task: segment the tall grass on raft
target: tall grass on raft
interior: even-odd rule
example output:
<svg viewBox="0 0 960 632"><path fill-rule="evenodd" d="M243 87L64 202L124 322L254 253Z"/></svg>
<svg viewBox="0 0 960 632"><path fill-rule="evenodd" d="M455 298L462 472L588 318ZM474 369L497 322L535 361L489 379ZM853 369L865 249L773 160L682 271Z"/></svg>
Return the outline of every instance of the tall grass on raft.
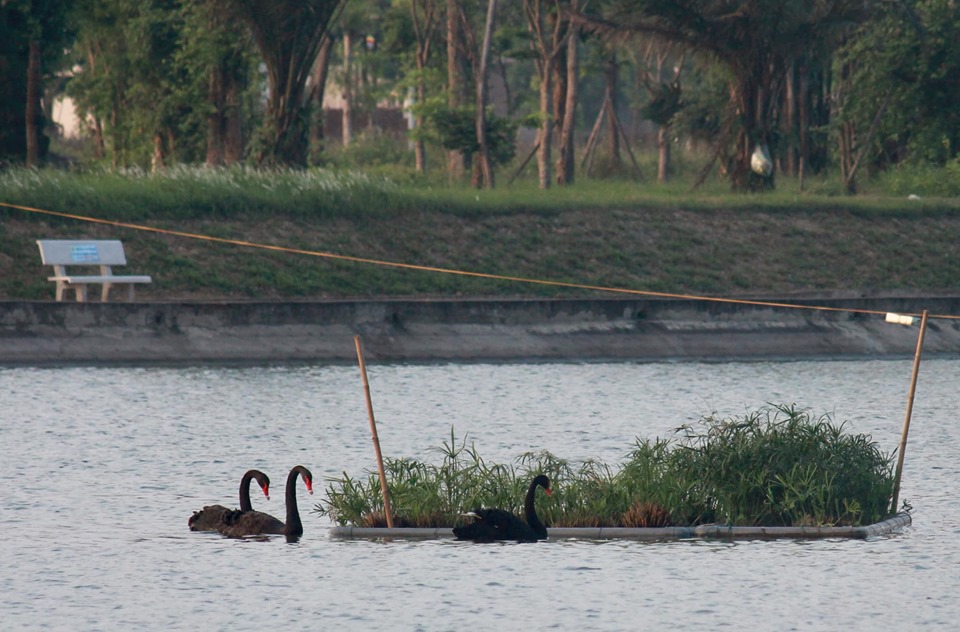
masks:
<svg viewBox="0 0 960 632"><path fill-rule="evenodd" d="M777 406L728 420L705 417L700 430L684 426L679 454L685 462L677 469L687 477L692 502L688 509L700 514L702 520L730 524L765 525L848 525L875 522L887 516L892 483L892 454L883 453L868 435L844 433L845 424L836 424L826 415L817 417L791 406Z"/></svg>
<svg viewBox="0 0 960 632"><path fill-rule="evenodd" d="M674 439L638 439L621 464L611 466L592 459L575 464L545 451L524 453L512 464L488 464L466 439L458 443L453 429L449 441L434 450L443 457L437 465L406 458L385 460L395 527L448 527L459 523L461 513L476 507L499 507L520 513L529 482L536 473L546 473L552 481L553 496L537 495L537 512L547 525L570 527L654 527L711 523L763 526L848 525L871 523L886 517L892 484L892 455L882 453L868 435L847 433L825 415L817 417L791 406L774 406L731 419L703 418L697 426L680 426ZM386 526L379 478L374 472L358 479L346 475L328 480L325 499L313 510L339 524L371 527Z"/></svg>

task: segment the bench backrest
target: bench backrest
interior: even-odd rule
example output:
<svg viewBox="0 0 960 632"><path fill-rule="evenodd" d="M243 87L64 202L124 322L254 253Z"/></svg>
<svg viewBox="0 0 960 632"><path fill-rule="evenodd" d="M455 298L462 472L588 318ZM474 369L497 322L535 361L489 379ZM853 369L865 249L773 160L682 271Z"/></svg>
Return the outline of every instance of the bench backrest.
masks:
<svg viewBox="0 0 960 632"><path fill-rule="evenodd" d="M98 265L103 266L126 265L126 260L122 242L118 240L37 240L43 264L58 266Z"/></svg>

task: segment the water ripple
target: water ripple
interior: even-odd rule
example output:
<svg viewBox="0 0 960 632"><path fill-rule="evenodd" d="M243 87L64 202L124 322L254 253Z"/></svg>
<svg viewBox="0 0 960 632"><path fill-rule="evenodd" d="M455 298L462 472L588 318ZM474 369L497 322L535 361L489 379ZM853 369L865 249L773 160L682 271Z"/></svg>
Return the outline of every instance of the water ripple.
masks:
<svg viewBox="0 0 960 632"><path fill-rule="evenodd" d="M505 629L616 630L661 629L804 630L953 629L960 616L960 504L955 502L960 430L954 420L960 361L930 360L922 367L900 497L914 505L914 524L901 533L864 540L635 542L577 540L483 546L446 540L353 541L327 538L324 522L307 512L317 498L299 496L306 536L294 545L281 538L229 540L214 534L188 532L185 519L195 510L212 503L235 505L238 476L252 466L270 473L275 491L292 464L308 465L317 479L374 469L368 421L356 370L350 367L0 369L6 413L0 427L4 538L0 539L0 619L3 630L145 630L307 628L362 630L385 625L398 630L459 630L493 623ZM458 437L468 435L488 462L508 462L525 451L544 448L571 460L591 458L617 463L636 437L669 436L673 429L706 413L732 416L777 400L832 414L855 432L867 432L889 450L897 446L911 366L909 361L712 364L593 364L368 366L381 444L386 454L429 460L454 425ZM284 496L276 492L254 506L282 517Z"/></svg>

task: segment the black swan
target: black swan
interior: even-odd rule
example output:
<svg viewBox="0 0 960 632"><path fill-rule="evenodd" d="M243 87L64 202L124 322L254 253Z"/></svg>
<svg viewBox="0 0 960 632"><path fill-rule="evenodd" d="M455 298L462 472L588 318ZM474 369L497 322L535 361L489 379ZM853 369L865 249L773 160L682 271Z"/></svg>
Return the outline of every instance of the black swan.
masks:
<svg viewBox="0 0 960 632"><path fill-rule="evenodd" d="M298 510L296 492L296 482L298 476L302 476L308 492L312 495L312 473L302 465L296 465L290 472L287 478L285 495L286 509L286 519L285 523L270 515L259 511L239 512L231 512L226 515L218 531L229 537L240 537L253 535L280 534L288 536L288 540L299 538L303 533L303 527Z"/></svg>
<svg viewBox="0 0 960 632"><path fill-rule="evenodd" d="M218 531L226 515L236 511L222 505L209 505L199 511L195 511L188 521L188 526L191 531ZM245 472L240 482L239 492L240 504L239 512L248 512L252 510L250 495L250 483L252 479L256 479L265 496L269 501L269 476L258 470L252 469Z"/></svg>
<svg viewBox="0 0 960 632"><path fill-rule="evenodd" d="M453 528L453 532L458 540L471 540L475 542L486 542L510 540L521 542L534 542L547 538L547 530L536 514L534 503L536 487L543 487L546 495L552 495L549 478L541 473L533 479L527 492L524 503L525 522L511 512L500 509L476 509L466 514L474 518L472 523Z"/></svg>

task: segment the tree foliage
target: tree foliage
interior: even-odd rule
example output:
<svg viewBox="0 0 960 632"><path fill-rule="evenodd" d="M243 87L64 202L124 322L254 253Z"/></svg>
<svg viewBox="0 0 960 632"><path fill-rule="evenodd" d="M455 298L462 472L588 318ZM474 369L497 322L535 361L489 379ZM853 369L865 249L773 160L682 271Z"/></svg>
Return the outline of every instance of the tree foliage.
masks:
<svg viewBox="0 0 960 632"><path fill-rule="evenodd" d="M305 87L324 37L346 0L226 0L231 9L248 27L259 50L267 72L269 93L258 158L261 163L305 166L307 159L307 134L309 114L304 98Z"/></svg>
<svg viewBox="0 0 960 632"><path fill-rule="evenodd" d="M539 127L541 182L553 165L545 158L567 107L560 95L569 93L581 139L603 102L639 136L643 129L636 117L670 131L670 139L693 139L712 146L707 168L718 164L738 191L771 188L774 179L750 172L750 157L756 145L768 146L779 171L794 175L838 165L852 192L858 168L875 172L911 162L941 167L956 162L960 153L960 7L955 0L610 0L574 3L569 0L528 0L522 3L498 3L489 59L492 87L500 88L488 127L496 163L515 156L517 127ZM411 136L417 171L424 172L428 145L458 153L461 169L477 150L473 116L486 0L356 0L348 13L343 0L4 0L0 6L0 162L26 162L43 153L47 139L29 132L43 129L53 96L65 82L95 147L116 166L185 163L229 164L242 159L261 164L307 165L309 122L328 75L314 67L315 58L334 59L329 77L351 92L351 104L361 113L388 104L407 109L419 121ZM349 32L357 43L351 72L339 71L332 38ZM670 48L673 61L654 60L652 74L648 52L651 41ZM570 49L580 68L571 93L564 67ZM567 47L568 18L577 26L578 46ZM682 58L683 83L668 71ZM69 65L75 69L69 81L58 73Z"/></svg>
<svg viewBox="0 0 960 632"><path fill-rule="evenodd" d="M960 52L960 4L947 0L913 0L908 2L881 3L873 18L862 26L836 57L837 74L846 80L843 107L836 119L837 124L852 123L862 133L869 127L881 104L888 104L878 124L879 130L868 150L874 167L883 168L903 162L944 164L960 154Z"/></svg>
<svg viewBox="0 0 960 632"><path fill-rule="evenodd" d="M735 190L744 190L767 186L750 173L749 163L751 153L757 144L774 145L778 99L787 67L798 52L832 47L843 32L866 18L870 0L743 0L736 2L713 0L610 0L602 10L602 19L586 19L587 24L595 30L613 37L640 34L657 36L706 54L727 68L730 74L729 93L731 107L726 111L718 140L718 153L722 155L732 145L728 167Z"/></svg>
<svg viewBox="0 0 960 632"><path fill-rule="evenodd" d="M30 155L29 145L35 142L33 158L41 163L46 157L50 137L40 133L49 127L51 115L49 101L42 98L41 81L51 85L68 61L64 53L74 35L67 16L73 0L3 0L0 4L0 108L0 162L21 162ZM34 129L30 131L28 122L31 118ZM34 73L32 85L29 75L32 69Z"/></svg>
<svg viewBox="0 0 960 632"><path fill-rule="evenodd" d="M465 152L472 155L480 150L476 129L476 112L474 107L468 106L457 108L450 108L444 104L434 103L429 109L428 121L437 141L445 149ZM497 116L488 111L486 119L486 135L492 162L499 164L509 162L516 155L516 143L515 138L518 125L517 121Z"/></svg>

